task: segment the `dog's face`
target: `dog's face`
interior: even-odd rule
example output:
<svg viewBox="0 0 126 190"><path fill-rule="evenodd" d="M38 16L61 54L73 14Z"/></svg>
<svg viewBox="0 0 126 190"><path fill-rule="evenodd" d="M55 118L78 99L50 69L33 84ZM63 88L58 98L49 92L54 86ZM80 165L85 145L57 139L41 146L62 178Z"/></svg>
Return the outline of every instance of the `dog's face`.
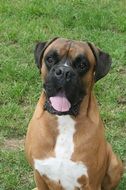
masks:
<svg viewBox="0 0 126 190"><path fill-rule="evenodd" d="M47 101L46 102L45 107L49 112L61 115L64 114L70 114L75 115L78 113L80 104L85 95L92 89L92 85L98 80L103 77L107 74L110 68L111 62L110 56L100 50L90 43L74 41L60 38L56 38L49 42L38 43L35 50L35 59L38 67L41 71L44 83L44 87L46 94Z"/></svg>

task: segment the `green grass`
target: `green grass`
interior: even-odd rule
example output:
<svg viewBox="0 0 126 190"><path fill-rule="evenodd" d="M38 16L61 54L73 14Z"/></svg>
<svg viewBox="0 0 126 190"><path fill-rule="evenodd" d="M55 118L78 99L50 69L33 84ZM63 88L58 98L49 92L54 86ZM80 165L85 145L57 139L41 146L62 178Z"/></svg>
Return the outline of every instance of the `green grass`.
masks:
<svg viewBox="0 0 126 190"><path fill-rule="evenodd" d="M50 39L56 36L60 36L73 39L91 41L101 48L110 53L113 59L113 63L112 68L107 77L97 83L95 90L96 95L99 100L101 115L106 127L106 135L113 148L121 158L126 160L126 92L126 1L124 0L116 1L118 0L90 0L92 1L84 0L51 0L53 1L45 0L5 0L0 0L0 21L1 25L0 30L0 50L1 54L0 65L1 72L0 73L1 88L0 109L1 116L0 123L0 131L1 129L0 139L1 143L5 139L24 138L27 129L27 125L31 117L42 89L42 83L39 76L39 73L34 63L33 51L36 41L42 41ZM0 190L31 190L34 186L33 178L31 174L31 170L26 161L23 150L18 149L14 150L7 149L2 146L1 151L0 176L1 180ZM126 173L124 176L120 184L118 189L122 190L126 189Z"/></svg>

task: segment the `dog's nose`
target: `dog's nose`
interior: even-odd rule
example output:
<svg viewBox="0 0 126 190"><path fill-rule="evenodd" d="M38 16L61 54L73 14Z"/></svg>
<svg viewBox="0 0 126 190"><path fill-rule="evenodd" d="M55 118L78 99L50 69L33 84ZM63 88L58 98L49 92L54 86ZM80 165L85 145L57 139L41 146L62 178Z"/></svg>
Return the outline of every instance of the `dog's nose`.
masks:
<svg viewBox="0 0 126 190"><path fill-rule="evenodd" d="M69 81L71 76L71 69L69 68L63 67L59 67L55 69L55 77L58 79L64 78L66 81Z"/></svg>

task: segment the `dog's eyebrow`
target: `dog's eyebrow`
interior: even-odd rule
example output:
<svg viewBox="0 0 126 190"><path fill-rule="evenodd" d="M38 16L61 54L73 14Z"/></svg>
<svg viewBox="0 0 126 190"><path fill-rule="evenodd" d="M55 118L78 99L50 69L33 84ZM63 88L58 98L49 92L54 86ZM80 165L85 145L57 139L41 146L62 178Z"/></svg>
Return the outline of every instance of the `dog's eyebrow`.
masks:
<svg viewBox="0 0 126 190"><path fill-rule="evenodd" d="M86 56L87 55L82 54L78 54L75 58L74 61L77 61L78 59L81 60L85 59L86 60L89 62Z"/></svg>
<svg viewBox="0 0 126 190"><path fill-rule="evenodd" d="M46 58L50 56L53 56L55 58L59 58L59 54L58 54L57 50L51 50L45 55L45 59Z"/></svg>
<svg viewBox="0 0 126 190"><path fill-rule="evenodd" d="M40 58L44 56L43 55L48 46L56 40L59 38L57 37L56 37L51 40L52 41L47 42L45 46L42 50Z"/></svg>

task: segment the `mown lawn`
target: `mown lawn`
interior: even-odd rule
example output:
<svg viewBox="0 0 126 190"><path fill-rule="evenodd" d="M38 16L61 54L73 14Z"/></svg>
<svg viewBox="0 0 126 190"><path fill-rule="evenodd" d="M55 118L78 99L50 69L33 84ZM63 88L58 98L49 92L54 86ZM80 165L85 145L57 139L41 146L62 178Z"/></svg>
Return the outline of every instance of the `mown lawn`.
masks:
<svg viewBox="0 0 126 190"><path fill-rule="evenodd" d="M28 123L31 117L42 89L42 83L40 79L39 73L34 63L33 51L36 41L47 40L57 36L74 39L91 41L101 48L110 53L112 57L113 61L111 72L102 80L98 82L95 88L95 92L99 101L101 114L105 124L107 138L112 145L114 150L122 159L126 160L126 0L115 1L117 0L89 0L33 0L0 0L0 21L1 25L0 30L0 50L1 56L0 63L1 68L0 76L1 86L0 107L0 141L1 145L0 180L0 190L31 190L35 185L33 180L32 171L25 159L23 146L16 146L19 140L25 138ZM120 190L126 190L126 172L118 188ZM15 144L11 146L10 142L14 140Z"/></svg>

